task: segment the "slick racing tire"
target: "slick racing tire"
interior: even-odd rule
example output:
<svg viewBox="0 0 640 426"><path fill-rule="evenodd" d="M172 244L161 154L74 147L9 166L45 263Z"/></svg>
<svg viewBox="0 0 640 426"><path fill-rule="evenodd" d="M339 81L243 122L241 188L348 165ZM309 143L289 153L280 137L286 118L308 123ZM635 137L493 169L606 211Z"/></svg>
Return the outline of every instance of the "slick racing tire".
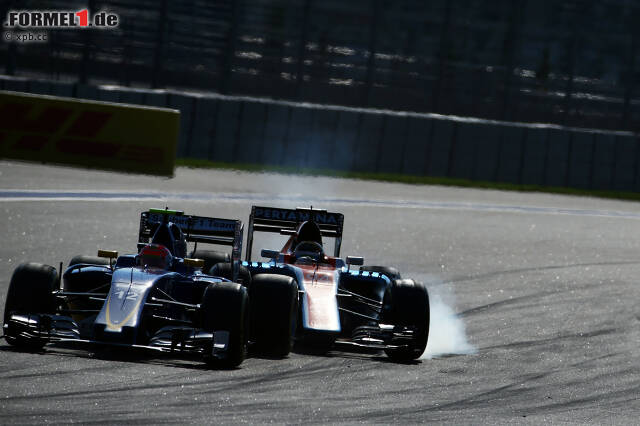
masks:
<svg viewBox="0 0 640 426"><path fill-rule="evenodd" d="M251 312L251 336L259 352L271 356L281 358L286 357L292 349L297 322L298 304L298 286L293 278L281 275L259 274L253 277L250 294Z"/></svg>
<svg viewBox="0 0 640 426"><path fill-rule="evenodd" d="M409 279L400 279L393 281L385 294L383 306L383 322L391 325L410 327L414 329L414 339L409 346L396 349L385 349L386 354L394 361L405 362L417 359L424 352L428 339L430 315L428 291L423 284Z"/></svg>
<svg viewBox="0 0 640 426"><path fill-rule="evenodd" d="M248 292L241 284L224 282L209 284L204 293L201 306L202 322L202 329L206 332L229 331L228 347L224 358L217 358L209 353L205 355L204 359L211 367L232 368L239 366L245 358L246 352L248 317Z"/></svg>
<svg viewBox="0 0 640 426"><path fill-rule="evenodd" d="M110 259L104 258L99 257L95 256L77 255L72 258L69 263L69 266L80 264L98 265L103 266L108 266L110 263Z"/></svg>
<svg viewBox="0 0 640 426"><path fill-rule="evenodd" d="M201 271L209 271L215 264L220 263L226 263L231 261L230 257L228 253L210 250L196 250L191 252L190 258L200 259L204 260L204 266Z"/></svg>
<svg viewBox="0 0 640 426"><path fill-rule="evenodd" d="M225 278L233 281L233 276L232 265L229 261L224 263L217 263L208 271L208 275ZM241 284L247 288L249 288L251 284L251 275L249 270L240 264L238 277L236 281Z"/></svg>
<svg viewBox="0 0 640 426"><path fill-rule="evenodd" d="M381 273L387 276L390 280L401 279L401 275L399 271L393 267L379 266L366 266L360 266L360 271L364 271Z"/></svg>
<svg viewBox="0 0 640 426"><path fill-rule="evenodd" d="M4 316L4 324L8 323L12 313L29 314L53 314L55 310L55 300L53 293L58 284L58 274L54 267L38 263L23 263L16 268L10 282L5 305ZM14 346L32 350L40 349L46 342L40 339L27 338L20 336L13 336L9 330L5 336L7 342Z"/></svg>

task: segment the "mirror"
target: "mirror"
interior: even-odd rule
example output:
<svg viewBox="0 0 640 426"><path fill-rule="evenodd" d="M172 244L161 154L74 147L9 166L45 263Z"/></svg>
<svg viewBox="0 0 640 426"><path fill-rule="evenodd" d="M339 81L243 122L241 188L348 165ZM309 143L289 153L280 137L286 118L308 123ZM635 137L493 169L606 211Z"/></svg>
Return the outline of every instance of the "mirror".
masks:
<svg viewBox="0 0 640 426"><path fill-rule="evenodd" d="M198 268L203 268L205 263L203 259L185 258L184 260L184 264L191 267Z"/></svg>
<svg viewBox="0 0 640 426"><path fill-rule="evenodd" d="M360 266L364 264L364 258L360 256L347 256L346 259L346 263L349 265L353 265Z"/></svg>
<svg viewBox="0 0 640 426"><path fill-rule="evenodd" d="M97 256L102 258L106 258L113 259L118 257L118 252L113 250L98 250Z"/></svg>

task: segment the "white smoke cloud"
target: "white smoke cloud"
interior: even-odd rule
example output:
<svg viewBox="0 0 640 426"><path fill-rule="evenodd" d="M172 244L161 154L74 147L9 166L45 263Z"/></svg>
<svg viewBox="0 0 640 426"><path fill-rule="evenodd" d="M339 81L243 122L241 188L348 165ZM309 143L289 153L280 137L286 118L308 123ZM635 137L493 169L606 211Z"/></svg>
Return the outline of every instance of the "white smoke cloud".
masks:
<svg viewBox="0 0 640 426"><path fill-rule="evenodd" d="M452 307L455 303L455 298L452 291L448 290L439 280L434 278L424 281L433 284L428 286L430 301L430 326L428 342L425 352L421 355L420 359L430 359L441 356L449 355L474 354L477 350L468 340L463 319L458 316Z"/></svg>

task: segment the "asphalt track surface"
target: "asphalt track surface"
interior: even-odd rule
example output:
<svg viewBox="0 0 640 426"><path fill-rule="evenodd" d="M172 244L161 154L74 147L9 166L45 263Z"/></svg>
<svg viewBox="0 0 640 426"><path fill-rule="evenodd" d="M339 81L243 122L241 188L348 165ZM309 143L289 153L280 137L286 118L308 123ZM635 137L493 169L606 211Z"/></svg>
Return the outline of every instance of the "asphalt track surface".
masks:
<svg viewBox="0 0 640 426"><path fill-rule="evenodd" d="M23 261L36 261L56 265L78 254L94 254L97 248L135 251L139 212L150 207L178 208L192 214L247 219L252 203L291 207L311 205L343 212L346 218L342 255L363 255L368 264L396 265L407 276L426 281L435 308L431 326L432 358L409 364L393 364L380 354L358 354L332 351L322 356L295 352L283 360L248 358L239 369L228 371L209 370L194 361L107 354L51 347L42 353L18 353L0 339L0 424L51 423L363 423L564 423L637 424L640 417L640 284L640 203L555 195L380 183L353 180L181 169L170 179L0 161L0 307L4 304L12 270ZM257 240L254 246L276 248L278 236L273 240Z"/></svg>

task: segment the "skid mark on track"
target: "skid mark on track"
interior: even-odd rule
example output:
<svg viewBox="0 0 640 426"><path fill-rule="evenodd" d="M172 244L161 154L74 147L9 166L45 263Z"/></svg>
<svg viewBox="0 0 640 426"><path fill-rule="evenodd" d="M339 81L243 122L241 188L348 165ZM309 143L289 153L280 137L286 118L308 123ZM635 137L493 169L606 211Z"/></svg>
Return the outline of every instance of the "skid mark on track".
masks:
<svg viewBox="0 0 640 426"><path fill-rule="evenodd" d="M585 396L578 394L573 397L566 398L561 402L556 401L562 397L555 392L549 392L546 396L540 395L539 388L546 382L552 381L553 376L566 373L565 368L555 368L542 373L527 374L511 378L509 383L476 392L470 395L447 402L398 411L381 409L367 414L368 420L375 419L374 423L381 422L390 422L397 423L401 420L415 421L417 419L435 421L434 415L443 416L442 419L447 419L447 412L463 410L483 410L490 409L494 412L501 412L508 416L544 414L574 409L582 407L592 407L595 402L619 405L637 400L637 393L640 388L637 382L631 383L618 390L611 392L595 391L593 395ZM589 378L596 383L601 380L611 379L611 372ZM615 372L615 376L624 377L637 369L626 369ZM566 383L567 387L579 386L585 383L581 378Z"/></svg>
<svg viewBox="0 0 640 426"><path fill-rule="evenodd" d="M593 283L579 286L575 286L568 288L550 290L537 292L532 294L515 297L474 307L461 312L458 315L462 317L470 316L496 308L517 304L564 293L577 290L585 290L591 288L596 288L601 287L601 283ZM540 303L538 303L528 305L530 308Z"/></svg>
<svg viewBox="0 0 640 426"><path fill-rule="evenodd" d="M454 284L468 281L472 281L482 279L489 279L508 274L520 274L532 272L542 272L554 270L584 267L603 266L639 265L640 261L624 261L602 262L578 263L575 264L559 265L535 266L526 268L510 269L506 270L494 271L475 275L454 277L443 283L446 284Z"/></svg>
<svg viewBox="0 0 640 426"><path fill-rule="evenodd" d="M563 334L544 339L520 341L499 345L482 347L480 351L484 352L489 350L498 349L508 349L543 346L555 343L559 341L568 340L579 340L606 335L613 334L619 331L617 328L609 328L605 329L589 332L583 332L568 334Z"/></svg>
<svg viewBox="0 0 640 426"><path fill-rule="evenodd" d="M470 316L479 313L484 312L491 309L496 308L502 307L508 305L515 304L551 295L558 293L555 291L549 291L547 292L542 292L534 294L517 297L483 305L460 312L458 315L462 317Z"/></svg>
<svg viewBox="0 0 640 426"><path fill-rule="evenodd" d="M591 396L570 400L565 402L545 404L541 404L536 407L523 410L527 415L543 414L547 414L551 412L564 411L575 409L582 407L592 407L594 403L601 405L605 403L610 404L614 403L623 406L628 404L637 402L637 397L640 390L640 386L635 386L611 392L597 393Z"/></svg>
<svg viewBox="0 0 640 426"><path fill-rule="evenodd" d="M319 376L325 376L338 377L338 371L342 367L334 365L329 358L313 359L306 363L304 368L276 366L263 374L253 374L242 377L243 370L209 370L203 367L198 380L190 383L179 380L184 377L182 373L159 378L151 383L133 384L127 381L105 384L98 388L50 393L45 392L37 394L7 396L4 401L14 401L29 400L35 397L42 399L81 399L92 400L103 395L118 394L135 394L140 392L157 391L183 391L193 390L197 392L203 387L215 392L236 392L243 389L259 387L265 391L288 385L286 383L310 383ZM95 368L95 371L108 371L109 366ZM137 363L144 365L149 363L141 361ZM366 368L375 369L375 364ZM251 367L243 366L244 370ZM67 371L72 374L77 371ZM137 364L133 360L130 364Z"/></svg>

